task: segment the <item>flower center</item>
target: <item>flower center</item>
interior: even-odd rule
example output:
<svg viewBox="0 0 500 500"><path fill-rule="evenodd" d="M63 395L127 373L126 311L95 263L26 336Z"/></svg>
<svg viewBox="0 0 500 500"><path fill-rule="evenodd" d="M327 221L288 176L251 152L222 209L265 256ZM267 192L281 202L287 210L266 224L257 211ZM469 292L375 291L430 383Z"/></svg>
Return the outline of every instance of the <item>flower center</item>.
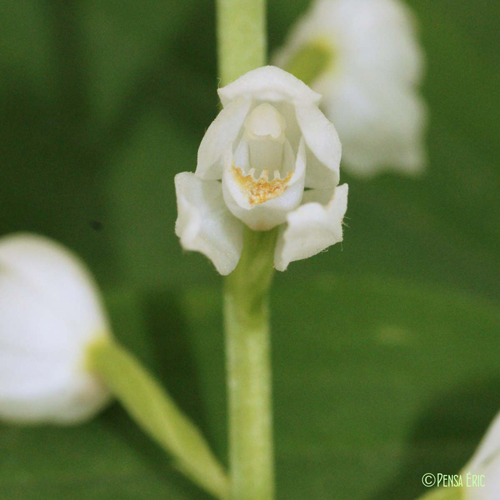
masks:
<svg viewBox="0 0 500 500"><path fill-rule="evenodd" d="M246 196L251 206L257 205L279 196L286 190L294 171L295 158L290 145L285 136L286 120L276 108L270 103L261 103L251 112L245 121L242 141L236 153L235 164L232 165L232 172L236 181ZM271 171L273 178L269 180Z"/></svg>
<svg viewBox="0 0 500 500"><path fill-rule="evenodd" d="M246 193L251 206L258 205L281 195L287 189L289 181L294 172L289 172L285 178L281 179L278 171L275 171L273 180L269 181L269 172L265 168L258 179L253 178L254 170L253 168L249 174L245 175L240 168L236 168L233 164L232 170L236 180L240 186Z"/></svg>

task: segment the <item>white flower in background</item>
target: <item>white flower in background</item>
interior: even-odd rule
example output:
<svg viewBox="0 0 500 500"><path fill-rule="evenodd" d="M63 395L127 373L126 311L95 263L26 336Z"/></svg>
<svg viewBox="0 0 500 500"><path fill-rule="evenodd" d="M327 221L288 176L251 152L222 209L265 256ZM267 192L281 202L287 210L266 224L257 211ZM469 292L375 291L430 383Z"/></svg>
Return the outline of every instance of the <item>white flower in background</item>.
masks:
<svg viewBox="0 0 500 500"><path fill-rule="evenodd" d="M274 63L306 81L313 89L323 95L322 107L329 118L334 121L342 142L345 165L354 174L368 176L384 170L395 170L409 174L421 173L426 161L424 138L426 119L426 107L418 92L423 72L423 54L417 40L412 13L400 0L316 0L308 11L292 29L285 44L276 54Z"/></svg>
<svg viewBox="0 0 500 500"><path fill-rule="evenodd" d="M107 334L108 326L93 281L79 260L63 247L43 237L25 234L19 234L0 239L0 418L20 423L77 423L92 416L109 401L109 393L93 375L86 370L84 366L87 346L96 338Z"/></svg>
<svg viewBox="0 0 500 500"><path fill-rule="evenodd" d="M236 266L242 253L244 224L256 231L265 231L281 225L274 260L275 267L283 272L291 261L307 258L342 240L342 221L347 205L347 185L338 187L341 147L335 128L317 107L321 96L290 74L276 67L266 66L252 71L218 91L224 108L208 129L199 148L196 173L182 172L175 177L178 208L176 231L184 248L202 252L211 259L219 272L224 275L229 274Z"/></svg>
<svg viewBox="0 0 500 500"><path fill-rule="evenodd" d="M462 496L463 500L497 500L500 496L500 415L498 415L493 422L469 463L464 467L461 473L464 485ZM476 479L476 486L473 487L474 475ZM483 476L481 486L481 476Z"/></svg>

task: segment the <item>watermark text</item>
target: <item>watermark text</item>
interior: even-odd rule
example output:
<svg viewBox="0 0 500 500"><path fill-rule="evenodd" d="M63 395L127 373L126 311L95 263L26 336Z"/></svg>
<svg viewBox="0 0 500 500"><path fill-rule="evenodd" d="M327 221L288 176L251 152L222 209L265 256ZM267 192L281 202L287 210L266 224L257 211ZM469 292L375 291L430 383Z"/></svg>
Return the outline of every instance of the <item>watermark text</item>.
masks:
<svg viewBox="0 0 500 500"><path fill-rule="evenodd" d="M422 482L424 486L431 488L431 487L454 488L462 487L471 488L484 488L486 484L486 476L475 474L470 472L466 473L452 475L440 473L427 473L422 476Z"/></svg>

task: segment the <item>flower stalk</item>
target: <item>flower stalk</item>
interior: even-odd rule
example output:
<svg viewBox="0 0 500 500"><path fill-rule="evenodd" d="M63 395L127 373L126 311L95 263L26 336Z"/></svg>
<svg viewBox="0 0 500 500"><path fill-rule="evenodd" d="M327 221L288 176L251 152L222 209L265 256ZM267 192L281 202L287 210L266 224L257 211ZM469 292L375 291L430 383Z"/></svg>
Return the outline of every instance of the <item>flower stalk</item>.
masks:
<svg viewBox="0 0 500 500"><path fill-rule="evenodd" d="M86 367L100 378L124 407L140 428L160 445L173 458L178 469L194 482L220 500L229 500L229 484L223 468L211 451L200 431L180 410L170 396L127 350L111 339L101 338L89 346L87 354Z"/></svg>
<svg viewBox="0 0 500 500"><path fill-rule="evenodd" d="M266 63L267 40L266 33L266 17L265 13L266 5L266 0L217 0L217 26L219 75L223 85L230 83L249 71L262 66Z"/></svg>
<svg viewBox="0 0 500 500"><path fill-rule="evenodd" d="M227 367L227 381L229 405L229 432L231 500L271 500L274 496L274 461L273 457L269 312L268 299L273 273L274 250L276 243L276 230L257 233L245 227L243 252L238 265L231 275L226 279L224 303ZM267 44L266 31L265 0L218 0L217 5L219 72L223 86L230 83L249 71L265 65Z"/></svg>
<svg viewBox="0 0 500 500"><path fill-rule="evenodd" d="M232 500L271 500L274 495L274 468L272 430L271 373L268 296L273 274L274 248L276 244L276 231L255 232L245 227L243 252L238 266L227 279L225 284L224 307L226 337L227 381L229 405L229 445ZM265 0L217 0L217 29L219 56L219 73L223 85L230 83L249 71L265 64L267 44L266 29Z"/></svg>
<svg viewBox="0 0 500 500"><path fill-rule="evenodd" d="M246 228L244 239L244 250L240 261L234 272L226 279L224 303L227 359L227 379L229 403L231 494L231 500L271 500L274 496L274 469L272 427L271 376L269 313L269 291L273 274L273 258L276 239L276 230L264 232L255 232Z"/></svg>

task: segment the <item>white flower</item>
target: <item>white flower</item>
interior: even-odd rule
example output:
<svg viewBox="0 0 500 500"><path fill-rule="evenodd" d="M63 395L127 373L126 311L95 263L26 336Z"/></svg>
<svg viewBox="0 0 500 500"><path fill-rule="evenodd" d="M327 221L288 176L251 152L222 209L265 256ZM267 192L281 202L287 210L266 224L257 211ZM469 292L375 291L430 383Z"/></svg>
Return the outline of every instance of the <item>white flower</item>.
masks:
<svg viewBox="0 0 500 500"><path fill-rule="evenodd" d="M391 169L410 174L420 173L426 163L424 136L426 121L426 106L418 93L423 71L423 55L416 37L412 13L400 0L316 0L308 12L300 19L292 30L285 44L276 55L275 64L301 77L295 69L297 64L307 71L312 79L308 84L325 97L322 103L326 115L336 124L343 146L343 160L352 173L365 176Z"/></svg>
<svg viewBox="0 0 500 500"><path fill-rule="evenodd" d="M94 376L85 369L85 349L94 338L108 334L108 325L91 278L77 258L58 244L40 236L21 234L0 239L0 418L16 422L33 423L76 423L90 417L103 407L109 399L109 393Z"/></svg>
<svg viewBox="0 0 500 500"><path fill-rule="evenodd" d="M251 71L234 82L218 91L224 108L208 129L199 148L196 173L183 172L175 177L178 211L176 231L184 248L202 252L211 259L219 272L224 275L229 274L236 266L242 253L244 224L256 231L264 231L280 226L274 261L276 269L284 271L290 262L309 257L342 240L342 221L347 205L347 185L338 187L341 147L335 128L317 107L321 96L290 74L276 67L268 66Z"/></svg>
<svg viewBox="0 0 500 500"><path fill-rule="evenodd" d="M464 468L461 473L464 485L463 492L463 500L498 500L500 493L500 413L492 423L476 452L470 461Z"/></svg>

